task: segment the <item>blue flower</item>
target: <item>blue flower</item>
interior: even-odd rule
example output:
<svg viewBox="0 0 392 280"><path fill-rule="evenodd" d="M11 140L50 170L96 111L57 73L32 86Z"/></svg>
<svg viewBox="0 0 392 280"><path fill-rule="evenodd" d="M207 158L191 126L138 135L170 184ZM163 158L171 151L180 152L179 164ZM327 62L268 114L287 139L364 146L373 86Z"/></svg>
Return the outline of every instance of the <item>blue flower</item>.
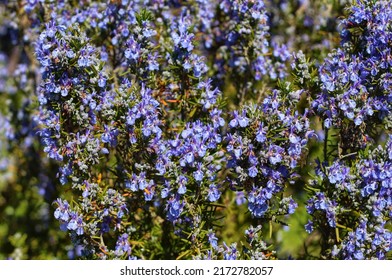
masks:
<svg viewBox="0 0 392 280"><path fill-rule="evenodd" d="M116 243L115 251L115 255L120 257L121 256L124 254L126 254L128 256L130 256L131 252L131 247L129 241L129 237L127 233L125 233L120 236L119 237Z"/></svg>
<svg viewBox="0 0 392 280"><path fill-rule="evenodd" d="M70 221L68 222L67 229L76 231L77 235L81 235L84 233L83 224L82 218L76 213L75 212L71 212L70 215Z"/></svg>
<svg viewBox="0 0 392 280"><path fill-rule="evenodd" d="M69 206L68 202L65 199L64 201L59 198L56 201L57 205L58 203L58 208L55 210L54 217L59 220L66 222L70 219Z"/></svg>
<svg viewBox="0 0 392 280"><path fill-rule="evenodd" d="M204 172L201 170L202 166L202 165L203 164L199 163L198 162L197 169L194 173L193 171L193 175L195 180L200 182L201 181L202 181L204 176Z"/></svg>
<svg viewBox="0 0 392 280"><path fill-rule="evenodd" d="M180 201L178 196L172 196L167 202L167 207L166 205L167 212L167 216L168 220L173 222L178 219L182 212L183 211L184 203Z"/></svg>
<svg viewBox="0 0 392 280"><path fill-rule="evenodd" d="M140 43L137 43L133 37L132 35L127 42L127 47L129 47L125 50L124 54L126 58L132 61L135 61L140 57L141 53L141 48L139 44Z"/></svg>
<svg viewBox="0 0 392 280"><path fill-rule="evenodd" d="M283 160L283 156L284 150L282 147L275 145L270 145L268 152L268 154L269 160L271 164L275 165Z"/></svg>
<svg viewBox="0 0 392 280"><path fill-rule="evenodd" d="M217 201L220 197L221 193L216 185L212 184L211 184L208 191L208 200L211 202Z"/></svg>
<svg viewBox="0 0 392 280"><path fill-rule="evenodd" d="M100 78L98 80L98 86L102 88L104 88L106 85L106 78L102 76L100 76Z"/></svg>
<svg viewBox="0 0 392 280"><path fill-rule="evenodd" d="M248 172L249 176L253 178L257 176L258 172L257 168L255 166L251 166L248 170Z"/></svg>
<svg viewBox="0 0 392 280"><path fill-rule="evenodd" d="M249 119L250 118L246 117L246 112L247 111L243 110L241 115L239 115L237 111L233 111L234 120L233 118L228 125L232 128L234 128L238 126L243 127L247 127L249 123Z"/></svg>
<svg viewBox="0 0 392 280"><path fill-rule="evenodd" d="M363 252L360 250L358 250L354 252L354 258L357 260L363 260L364 258Z"/></svg>
<svg viewBox="0 0 392 280"><path fill-rule="evenodd" d="M347 178L350 171L350 169L349 167L343 166L337 161L335 161L328 169L328 177L331 184L341 183Z"/></svg>
<svg viewBox="0 0 392 280"><path fill-rule="evenodd" d="M236 260L238 252L236 247L236 243L233 243L229 246L226 245L226 243L223 243L225 249L223 253L224 260Z"/></svg>
<svg viewBox="0 0 392 280"><path fill-rule="evenodd" d="M292 214L296 211L295 210L298 206L298 205L291 197L288 204L288 214Z"/></svg>
<svg viewBox="0 0 392 280"><path fill-rule="evenodd" d="M266 131L264 130L264 126L262 122L259 126L259 127L256 133L256 141L260 143L264 143L266 140Z"/></svg>
<svg viewBox="0 0 392 280"><path fill-rule="evenodd" d="M185 194L187 189L186 186L186 185L188 181L188 180L185 176L181 175L180 174L178 181L179 187L177 191L180 194Z"/></svg>
<svg viewBox="0 0 392 280"><path fill-rule="evenodd" d="M207 232L208 241L213 248L217 248L218 246L218 239L215 235L215 233L211 230L209 230L208 234Z"/></svg>
<svg viewBox="0 0 392 280"><path fill-rule="evenodd" d="M310 219L307 224L306 223L305 228L306 232L310 234L314 230L313 223Z"/></svg>

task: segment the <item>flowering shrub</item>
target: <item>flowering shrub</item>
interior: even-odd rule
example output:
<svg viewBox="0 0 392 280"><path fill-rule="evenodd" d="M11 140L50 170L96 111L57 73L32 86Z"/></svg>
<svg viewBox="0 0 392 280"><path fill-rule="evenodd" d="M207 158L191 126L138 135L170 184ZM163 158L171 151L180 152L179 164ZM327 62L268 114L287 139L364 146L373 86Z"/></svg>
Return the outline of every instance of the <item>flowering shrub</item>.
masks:
<svg viewBox="0 0 392 280"><path fill-rule="evenodd" d="M166 1L160 0L66 1L1 1L0 32L0 99L3 105L0 111L0 209L8 224L0 230L0 237L7 241L0 248L1 258L169 259L272 259L289 257L335 259L385 259L391 257L392 178L391 87L392 6L390 2L365 0L350 4L345 1L278 1L218 0ZM30 232L14 223L23 215L36 227ZM37 246L45 242L46 255L37 254ZM306 245L292 247L290 238L296 238ZM9 199L13 193L18 193L18 200ZM43 234L54 236L49 243ZM27 199L28 206L17 206ZM39 215L30 213L32 207Z"/></svg>

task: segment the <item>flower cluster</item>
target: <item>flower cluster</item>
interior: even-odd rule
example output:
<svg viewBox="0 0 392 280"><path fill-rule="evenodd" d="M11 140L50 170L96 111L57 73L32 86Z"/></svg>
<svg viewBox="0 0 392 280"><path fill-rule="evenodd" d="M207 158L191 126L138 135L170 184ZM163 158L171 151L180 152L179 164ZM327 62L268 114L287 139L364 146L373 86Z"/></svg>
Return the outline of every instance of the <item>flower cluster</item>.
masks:
<svg viewBox="0 0 392 280"><path fill-rule="evenodd" d="M390 150L392 143L391 136L385 147L379 147L370 152L370 156L360 155L358 159L350 164L340 160L328 167L321 168L319 175L320 184L311 184L316 188L322 189L322 184L329 186L324 192L318 192L307 202L307 212L313 216L313 220L308 223L307 230L311 232L316 224L318 228L335 228L337 232L342 231L336 237L336 242L334 250L330 252L333 257L351 259L376 258L383 259L386 253L391 250L391 234L387 226L391 218L391 192L390 188L391 176L391 158ZM357 213L358 217L353 219L353 213ZM325 214L316 216L316 212Z"/></svg>
<svg viewBox="0 0 392 280"><path fill-rule="evenodd" d="M374 131L375 127L389 127L390 98L388 56L390 49L391 4L387 1L359 1L351 6L349 16L343 20L343 24L341 48L333 51L319 68L319 72L321 92L316 97L312 105L316 112L321 118L325 129L324 148L324 162L319 164L315 179L310 182L312 195L307 204L307 211L313 217L306 226L308 233L317 227L323 234L323 239L335 244L333 250L324 247L323 254L337 258L354 259L375 258L384 259L387 252L391 250L388 226L391 217L389 184L390 164L389 150L391 145L390 133L385 131L388 140L384 147L374 147L373 142L380 138ZM335 147L327 142L337 136L329 135L328 131L334 131L338 137Z"/></svg>
<svg viewBox="0 0 392 280"><path fill-rule="evenodd" d="M202 254L198 255L195 259L213 260L221 258L225 260L247 259L256 260L263 260L274 259L275 252L270 250L266 243L262 239L262 234L261 227L260 225L255 228L252 226L245 230L245 243L241 247L236 244L238 243L233 243L229 245L223 242L223 244L218 244L218 240L215 234L211 229L206 235L210 248L206 254Z"/></svg>
<svg viewBox="0 0 392 280"><path fill-rule="evenodd" d="M287 184L293 181L296 176L296 168L300 162L309 138L314 134L310 127L307 112L303 114L293 110L293 104L297 103L301 96L302 91L281 91L275 90L270 96L266 97L261 105L254 105L246 106L239 112L235 110L229 123L230 130L226 137L227 149L230 155L228 163L229 170L233 174L228 179L232 188L241 191L245 191L248 202L248 207L253 216L259 218L292 213L297 205L292 199L284 199L286 207L278 203L281 199L275 201L277 194L282 192ZM287 211L282 211L285 207Z"/></svg>
<svg viewBox="0 0 392 280"><path fill-rule="evenodd" d="M268 27L267 23L268 19L265 5L263 1L220 1L219 7L223 16L222 23L225 23L220 29L219 39L226 45L226 51L229 58L229 65L233 65L233 69L235 69L236 73L246 75L251 72L255 80L259 80L268 75L273 79L282 78L286 75L283 63L291 56L285 45L280 46L275 43L274 47L273 56L279 59L275 66L272 60L267 54L270 49Z"/></svg>

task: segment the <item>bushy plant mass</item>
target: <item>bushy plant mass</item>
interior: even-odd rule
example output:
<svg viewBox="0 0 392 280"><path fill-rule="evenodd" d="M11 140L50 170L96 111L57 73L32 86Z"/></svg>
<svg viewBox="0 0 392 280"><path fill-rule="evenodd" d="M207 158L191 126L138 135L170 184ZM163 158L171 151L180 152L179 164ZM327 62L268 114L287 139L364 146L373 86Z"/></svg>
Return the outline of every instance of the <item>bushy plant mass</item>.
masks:
<svg viewBox="0 0 392 280"><path fill-rule="evenodd" d="M0 6L0 257L4 259L288 259L390 259L392 247L392 1L386 0L108 0L2 0Z"/></svg>

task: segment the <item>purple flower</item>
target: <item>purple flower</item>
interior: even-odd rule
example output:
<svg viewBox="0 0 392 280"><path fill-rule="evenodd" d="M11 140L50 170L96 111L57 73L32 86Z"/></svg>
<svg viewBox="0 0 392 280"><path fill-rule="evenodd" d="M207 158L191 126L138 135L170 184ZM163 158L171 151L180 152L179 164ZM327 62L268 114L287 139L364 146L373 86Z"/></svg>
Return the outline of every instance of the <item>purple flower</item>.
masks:
<svg viewBox="0 0 392 280"><path fill-rule="evenodd" d="M251 166L248 170L248 172L249 176L253 178L257 176L258 172L257 168L255 166Z"/></svg>
<svg viewBox="0 0 392 280"><path fill-rule="evenodd" d="M230 127L233 128L237 127L238 126L243 127L247 127L249 123L249 118L246 117L246 112L247 111L243 110L241 115L239 115L237 111L234 111L233 114L234 119L231 120L229 124Z"/></svg>
<svg viewBox="0 0 392 280"><path fill-rule="evenodd" d="M186 186L186 185L188 181L188 180L185 176L181 175L180 175L178 180L179 186L178 191L176 191L180 194L185 194L187 189Z"/></svg>
<svg viewBox="0 0 392 280"><path fill-rule="evenodd" d="M283 159L283 157L284 149L279 146L275 145L271 145L269 148L268 154L270 163L274 165L281 162Z"/></svg>
<svg viewBox="0 0 392 280"><path fill-rule="evenodd" d="M218 246L218 239L215 235L215 233L211 230L209 230L208 234L207 232L208 241L213 248L217 248Z"/></svg>
<svg viewBox="0 0 392 280"><path fill-rule="evenodd" d="M223 253L224 259L225 260L236 260L237 258L238 252L236 247L236 243L234 243L229 246L226 245L226 243L223 243L225 249Z"/></svg>
<svg viewBox="0 0 392 280"><path fill-rule="evenodd" d="M167 207L166 205L167 212L167 216L168 220L173 222L178 219L182 212L183 211L184 203L179 201L179 197L177 196L172 196L167 202Z"/></svg>
<svg viewBox="0 0 392 280"><path fill-rule="evenodd" d="M195 180L200 182L201 181L203 180L204 174L202 170L201 169L202 166L199 162L198 167L198 169L194 172L193 173L194 178Z"/></svg>
<svg viewBox="0 0 392 280"><path fill-rule="evenodd" d="M298 206L298 205L291 197L288 204L288 214L292 214L296 211L295 210Z"/></svg>
<svg viewBox="0 0 392 280"><path fill-rule="evenodd" d="M104 88L106 85L106 78L102 76L100 76L100 78L98 80L98 86L102 88Z"/></svg>
<svg viewBox="0 0 392 280"><path fill-rule="evenodd" d="M331 165L328 169L328 178L331 184L342 183L347 177L350 171L350 168L343 166L337 161L335 161L332 166Z"/></svg>
<svg viewBox="0 0 392 280"><path fill-rule="evenodd" d="M306 232L310 234L314 230L313 223L310 219L307 224L306 223L305 228Z"/></svg>
<svg viewBox="0 0 392 280"><path fill-rule="evenodd" d="M263 123L261 123L256 133L256 141L260 143L264 143L266 140L266 130L265 132Z"/></svg>
<svg viewBox="0 0 392 280"><path fill-rule="evenodd" d="M83 221L81 216L74 212L71 212L70 215L70 221L68 222L67 229L76 231L77 235L83 235L84 231L83 226Z"/></svg>

